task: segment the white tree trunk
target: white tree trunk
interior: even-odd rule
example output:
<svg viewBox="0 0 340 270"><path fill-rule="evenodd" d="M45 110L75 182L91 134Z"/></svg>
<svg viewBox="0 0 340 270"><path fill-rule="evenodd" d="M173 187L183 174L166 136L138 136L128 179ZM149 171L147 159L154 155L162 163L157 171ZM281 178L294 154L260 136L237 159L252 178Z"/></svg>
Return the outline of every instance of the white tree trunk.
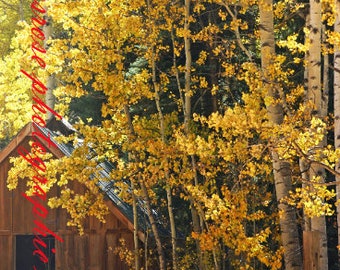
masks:
<svg viewBox="0 0 340 270"><path fill-rule="evenodd" d="M273 149L272 153L274 177L277 198L279 210L284 213L280 216L280 224L282 244L285 251L284 254L285 270L302 270L302 260L298 234L298 230L295 210L291 207L285 204L281 203L281 199L289 194L289 192L292 188L291 169L290 163L280 159L277 153ZM269 72L272 61L275 54L274 26L273 13L273 4L271 0L264 0L259 4L260 16L260 27L261 49L261 59L262 69L265 77L264 79L269 83L265 84L267 95L277 99L279 94L275 91L275 85L270 83ZM279 125L282 123L284 115L282 106L279 104L268 106L268 117L273 123Z"/></svg>
<svg viewBox="0 0 340 270"><path fill-rule="evenodd" d="M56 79L53 73L47 79L46 88L47 86L47 91L45 97L45 104L49 107L53 109L54 109L55 103L55 97L53 93L53 92L56 87ZM52 22L51 17L47 17L46 19L47 23L44 25L43 30L45 37L44 46L47 51L48 46L47 43L50 38L52 34ZM51 119L53 115L49 110L47 113L47 121Z"/></svg>
<svg viewBox="0 0 340 270"><path fill-rule="evenodd" d="M312 114L322 118L327 112L327 104L323 101L322 76L321 63L322 65L321 50L322 31L321 4L320 0L310 0L310 15L309 36L309 49L307 57L308 57L308 81L307 100L314 106L312 109ZM324 215L320 217L313 217L311 220L311 230L320 233L320 246L319 269L328 270L327 240L326 223ZM315 176L321 176L321 182L324 182L325 176L325 171L320 166L312 165L309 172L310 181ZM325 146L326 142L325 140L318 145L321 147Z"/></svg>
<svg viewBox="0 0 340 270"><path fill-rule="evenodd" d="M335 119L334 128L334 145L336 149L340 149L340 44L336 44L334 50L335 48L334 57L334 115ZM335 26L334 27L334 31L338 33L340 32L340 1L335 0L336 9L338 12L336 16ZM338 205L337 210L338 241L338 245L340 245L340 205ZM337 200L340 200L340 185L337 185L336 188L337 196ZM335 167L336 171L340 173L340 159ZM340 176L336 176L336 181L340 181ZM340 259L340 252L339 257Z"/></svg>

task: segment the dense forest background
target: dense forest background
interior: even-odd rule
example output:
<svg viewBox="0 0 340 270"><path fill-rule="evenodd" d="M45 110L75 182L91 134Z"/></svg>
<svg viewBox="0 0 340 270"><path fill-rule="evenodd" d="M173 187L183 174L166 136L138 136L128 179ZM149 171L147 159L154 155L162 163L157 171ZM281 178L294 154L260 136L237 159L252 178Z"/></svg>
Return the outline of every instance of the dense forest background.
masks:
<svg viewBox="0 0 340 270"><path fill-rule="evenodd" d="M132 269L147 269L151 264L163 269L303 269L304 238L315 232L320 237L317 260L320 269L339 269L338 242L340 215L337 210L340 193L340 99L340 2L336 0L279 0L274 2L270 0L114 0L48 0L40 2L43 12L33 12L31 3L20 0L0 1L1 42L0 77L0 140L3 148L30 119L32 102L31 83L19 71L23 69L44 79L53 97L53 107L71 122L78 132L61 140L78 146L70 157L49 161L46 173L51 181L43 187L47 191L55 184L63 188L59 198L50 198L49 207L65 207L70 215L70 226L76 226L82 234L82 221L90 214L104 220L107 210L96 182L101 178L97 165L104 160L110 162L113 168L109 180L122 198L133 206L137 230L137 206L145 207L150 226L145 228L150 236L146 245L135 241L135 251L120 252ZM31 17L38 15L49 23L40 28L46 39L40 43L47 51L38 55L47 63L43 68L33 61L31 45L35 37ZM20 159L16 159L7 186L15 189L18 179L31 174ZM80 195L66 186L69 181L78 181L88 187L88 192Z"/></svg>

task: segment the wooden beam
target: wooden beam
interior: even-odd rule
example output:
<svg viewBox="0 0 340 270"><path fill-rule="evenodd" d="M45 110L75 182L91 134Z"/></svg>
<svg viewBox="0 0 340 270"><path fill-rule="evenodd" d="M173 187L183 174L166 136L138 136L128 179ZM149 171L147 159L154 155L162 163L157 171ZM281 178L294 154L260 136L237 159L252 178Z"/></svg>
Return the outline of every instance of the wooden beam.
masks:
<svg viewBox="0 0 340 270"><path fill-rule="evenodd" d="M304 261L303 266L303 270L321 270L319 264L320 266L319 254L320 256L320 233L316 231L304 231L303 234L303 255Z"/></svg>

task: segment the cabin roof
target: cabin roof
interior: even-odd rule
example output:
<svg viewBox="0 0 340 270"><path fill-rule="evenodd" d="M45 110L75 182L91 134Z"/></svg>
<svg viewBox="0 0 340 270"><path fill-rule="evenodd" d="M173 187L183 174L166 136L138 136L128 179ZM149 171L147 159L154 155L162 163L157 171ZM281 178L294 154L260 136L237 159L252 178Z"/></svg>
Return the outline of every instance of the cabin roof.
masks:
<svg viewBox="0 0 340 270"><path fill-rule="evenodd" d="M42 133L46 136L50 136L51 140L56 144L57 148L51 147L49 149L47 143L42 140L41 141L49 150L54 155L58 158L71 155L75 148L71 144L61 143L56 140L57 137L61 135L69 135L77 131L66 120L58 121L53 119L47 123L46 127L41 127L37 126ZM131 230L133 230L133 213L132 206L127 203L120 198L117 193L117 190L114 183L115 181L111 179L107 181L101 180L98 181L98 185L112 204L109 208L118 218L126 222ZM0 153L0 164L8 157L11 156L16 149L25 139L30 138L33 130L33 123L28 123L11 141ZM147 211L145 207L142 207L146 204L142 201L138 201L138 212L139 236L142 241L144 241L144 232L150 225L147 216ZM101 176L106 179L110 179L110 173L114 167L113 164L108 161L103 161L97 165L100 171ZM157 217L157 212L153 210L153 214ZM162 227L160 222L157 222L159 227ZM166 230L160 230L167 234Z"/></svg>

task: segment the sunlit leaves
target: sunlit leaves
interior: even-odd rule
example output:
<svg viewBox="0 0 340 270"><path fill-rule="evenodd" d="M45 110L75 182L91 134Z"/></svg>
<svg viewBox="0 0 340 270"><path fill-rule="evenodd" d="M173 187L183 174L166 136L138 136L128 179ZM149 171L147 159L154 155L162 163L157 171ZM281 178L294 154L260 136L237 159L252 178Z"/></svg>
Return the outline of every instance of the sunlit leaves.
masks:
<svg viewBox="0 0 340 270"><path fill-rule="evenodd" d="M332 170L340 154L331 147L319 148L329 125L325 120L311 116L312 103L304 102L304 83L301 75L309 42L302 42L309 30L289 28L304 9L303 5L290 0L278 2L272 7L277 25L275 32L278 38L276 55L260 55L258 8L262 1L193 1L190 17L185 18L183 2L162 0L152 1L133 0L129 1L49 0L46 4L55 24L56 33L49 43L46 71L56 74L59 84L54 93L59 99L58 110L67 113L71 102L90 93L100 93L103 106L97 113L103 121L92 125L82 118L75 126L79 133L61 141L72 144L76 149L72 156L49 161L47 173L52 185L43 188L49 189L54 185L62 190L60 196L50 200L49 206L66 208L70 215L69 224L82 230L81 224L88 215L96 216L102 221L107 210L96 184L102 177L98 168L99 162L108 161L112 166L110 177L114 191L128 203L132 203L132 194L142 200L149 195L152 206L162 213L161 219L167 223L167 212L164 193L169 188L178 201L187 203L190 207L177 206L178 213L188 217L193 208L199 213L201 230L196 232L187 224L179 224L187 233L188 244L198 240L211 262L214 255L227 256L236 269L267 268L280 269L282 253L278 232L278 213L273 183L273 162L271 152L276 151L280 159L290 163L294 180L294 191L286 202L312 216L331 214L333 209L327 202L335 195L321 185L304 189L300 188L303 182L314 183L317 179L303 180L298 164L301 159L308 165L321 164ZM11 57L14 61L4 60L0 67L6 75L1 111L13 124L11 136L24 121L11 109L17 98L24 101L27 97L21 81L17 79L18 62L25 63L28 58L20 50L28 37L19 33L13 44L15 52ZM30 177L32 173L18 160L14 160L15 168L9 178L9 188L15 188L18 180L15 175ZM267 108L278 105L283 108L282 124L272 124ZM339 34L326 30L327 52L339 44ZM188 72L185 63L189 56L185 51L184 39L190 40L192 62L189 79L185 76ZM185 98L191 96L190 107L195 114L188 116L190 124L184 128ZM329 1L324 3L324 20L332 25L333 7ZM180 264L192 269L196 257L184 252ZM72 183L78 183L87 188L81 191L72 189ZM269 61L264 71L260 64L261 58ZM4 91L10 87L16 90L12 94ZM186 18L190 24L189 30L184 27ZM147 189L146 195L140 188L144 185ZM228 256L224 254L226 245L229 249ZM131 192L131 182L135 183L135 189ZM189 82L189 86L184 93L184 86ZM276 95L267 95L271 89ZM4 123L2 130L7 131Z"/></svg>
<svg viewBox="0 0 340 270"><path fill-rule="evenodd" d="M255 256L263 263L273 269L280 269L281 252L274 253L266 247L267 238L271 235L270 227L252 235L247 234L244 224L247 224L246 220L260 220L266 217L263 212L259 211L249 215L249 210L245 200L247 191L233 192L223 187L221 192L223 197L214 194L210 197L205 194L194 187L190 186L187 188L194 196L198 198L199 203L202 204L203 210L205 214L205 222L207 225L207 230L200 235L193 233L194 238L199 238L203 250L212 250L218 246L221 240L227 246L234 250L235 254L244 254L246 258L246 262L234 262L241 268L246 267L248 262ZM274 260L276 263L272 264Z"/></svg>
<svg viewBox="0 0 340 270"><path fill-rule="evenodd" d="M334 206L329 201L335 198L336 195L334 190L328 190L327 187L320 185L316 184L314 185L310 185L303 188L298 188L293 192L291 192L291 196L289 198L285 198L284 201L299 208L304 209L304 213L309 217L315 217L326 216L324 215L330 216L334 214ZM318 182L317 179L313 179L313 182Z"/></svg>
<svg viewBox="0 0 340 270"><path fill-rule="evenodd" d="M30 40L29 33L29 26L25 23L21 23L21 27L20 31L17 31L17 35L12 39L12 51L0 60L0 82L0 125L1 129L0 136L0 140L7 140L15 135L30 119L31 96L30 91L30 85L28 84L26 79L19 75L20 69L29 67L31 52L29 49Z"/></svg>

